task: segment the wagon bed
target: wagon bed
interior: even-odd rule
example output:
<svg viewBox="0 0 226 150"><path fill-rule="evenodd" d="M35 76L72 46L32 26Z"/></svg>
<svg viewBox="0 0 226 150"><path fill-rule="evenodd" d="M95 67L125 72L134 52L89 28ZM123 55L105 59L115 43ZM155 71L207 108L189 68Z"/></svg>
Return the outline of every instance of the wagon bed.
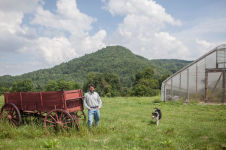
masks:
<svg viewBox="0 0 226 150"><path fill-rule="evenodd" d="M29 115L35 116L44 119L44 126L47 127L49 123L51 127L55 124L61 127L65 120L71 124L66 127L70 127L75 122L78 129L78 121L79 117L78 112L80 111L84 118L85 118L83 103L83 97L82 90L78 90L62 91L40 92L23 92L5 93L4 96L5 100L5 104L2 108L0 117L9 119L11 123L18 126L21 121L21 117Z"/></svg>
<svg viewBox="0 0 226 150"><path fill-rule="evenodd" d="M23 112L29 111L36 112L34 111L43 112L47 112L53 109L63 109L69 111L67 112L72 112L82 110L82 100L81 102L82 96L82 91L80 90L72 90L70 91L63 91L43 92L22 92L10 93L6 93L4 94L5 98L5 103L11 103L15 104L18 108L20 110L25 111Z"/></svg>

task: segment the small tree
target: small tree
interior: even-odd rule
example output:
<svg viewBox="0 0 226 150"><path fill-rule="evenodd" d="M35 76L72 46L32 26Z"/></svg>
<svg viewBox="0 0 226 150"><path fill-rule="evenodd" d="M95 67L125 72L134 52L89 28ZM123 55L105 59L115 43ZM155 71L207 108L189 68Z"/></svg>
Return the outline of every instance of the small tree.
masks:
<svg viewBox="0 0 226 150"><path fill-rule="evenodd" d="M49 81L48 82L46 86L45 85L45 90L48 91L57 91L58 89L58 85L56 81L52 80L51 80Z"/></svg>
<svg viewBox="0 0 226 150"><path fill-rule="evenodd" d="M14 82L11 90L13 92L22 92L33 91L34 90L34 86L33 82L29 79L27 80L21 80L17 82Z"/></svg>
<svg viewBox="0 0 226 150"><path fill-rule="evenodd" d="M156 78L157 78L159 83L158 88L161 89L162 82L170 76L170 74L163 74L165 75L161 75L157 76L156 74Z"/></svg>
<svg viewBox="0 0 226 150"><path fill-rule="evenodd" d="M74 89L74 84L75 86L74 82L70 81L66 81L62 79L57 81L58 89L59 90L70 90Z"/></svg>
<svg viewBox="0 0 226 150"><path fill-rule="evenodd" d="M119 76L115 74L109 73L89 73L88 75L88 79L86 83L84 85L84 91L88 91L89 87L89 86L91 83L95 85L95 88L101 96L107 96L109 97L118 96L120 93L121 86Z"/></svg>
<svg viewBox="0 0 226 150"><path fill-rule="evenodd" d="M4 94L5 92L9 91L9 89L5 87L1 86L3 87L0 87L0 96Z"/></svg>
<svg viewBox="0 0 226 150"><path fill-rule="evenodd" d="M148 68L143 71L139 72L135 75L135 82L132 89L132 93L130 93L134 96L153 96L158 94L159 92L158 87L159 89L159 81L154 76L154 72L152 68Z"/></svg>
<svg viewBox="0 0 226 150"><path fill-rule="evenodd" d="M76 89L81 89L81 85L79 83L75 82L74 81L73 88Z"/></svg>
<svg viewBox="0 0 226 150"><path fill-rule="evenodd" d="M74 82L75 81L66 81L62 79L60 80L57 81L57 82L53 80L51 80L47 83L46 88L45 86L46 91L54 91L65 90L80 89L80 85L79 84Z"/></svg>

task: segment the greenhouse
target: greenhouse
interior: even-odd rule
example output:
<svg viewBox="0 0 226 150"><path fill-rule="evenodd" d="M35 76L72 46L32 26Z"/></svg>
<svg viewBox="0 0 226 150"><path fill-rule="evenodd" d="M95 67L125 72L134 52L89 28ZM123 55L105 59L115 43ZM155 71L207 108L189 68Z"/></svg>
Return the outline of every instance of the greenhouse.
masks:
<svg viewBox="0 0 226 150"><path fill-rule="evenodd" d="M191 99L196 99L204 102L217 103L226 103L226 92L225 88L226 84L226 43L215 48L209 52L198 59L194 61L166 79L162 84L161 91L162 100L165 101L183 99L188 102Z"/></svg>

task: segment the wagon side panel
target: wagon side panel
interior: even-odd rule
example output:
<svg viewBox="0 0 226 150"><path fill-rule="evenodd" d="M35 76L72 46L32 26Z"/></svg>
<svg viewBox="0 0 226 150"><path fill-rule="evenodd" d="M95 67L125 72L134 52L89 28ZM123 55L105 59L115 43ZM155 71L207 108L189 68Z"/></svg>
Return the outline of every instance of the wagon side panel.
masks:
<svg viewBox="0 0 226 150"><path fill-rule="evenodd" d="M82 99L76 99L72 100L68 100L66 101L67 109L68 112L74 112L78 111L83 110L83 104Z"/></svg>
<svg viewBox="0 0 226 150"><path fill-rule="evenodd" d="M41 94L38 92L25 92L21 93L22 97L22 101L23 107L22 109L26 111L32 111L36 110L40 111L42 108L41 99L40 101L41 97Z"/></svg>
<svg viewBox="0 0 226 150"><path fill-rule="evenodd" d="M43 112L47 112L54 109L64 109L64 101L62 92L43 92L42 95L42 100L43 106L42 110Z"/></svg>
<svg viewBox="0 0 226 150"><path fill-rule="evenodd" d="M7 103L11 103L15 104L18 108L19 109L21 109L22 104L21 93L6 93L4 94L5 100L5 105Z"/></svg>
<svg viewBox="0 0 226 150"><path fill-rule="evenodd" d="M64 92L64 96L66 103L66 110L69 112L74 112L78 111L83 110L83 102L82 91L80 90L72 90L70 91L66 91Z"/></svg>
<svg viewBox="0 0 226 150"><path fill-rule="evenodd" d="M65 100L75 99L82 98L82 91L80 90L72 90L70 91L64 91Z"/></svg>

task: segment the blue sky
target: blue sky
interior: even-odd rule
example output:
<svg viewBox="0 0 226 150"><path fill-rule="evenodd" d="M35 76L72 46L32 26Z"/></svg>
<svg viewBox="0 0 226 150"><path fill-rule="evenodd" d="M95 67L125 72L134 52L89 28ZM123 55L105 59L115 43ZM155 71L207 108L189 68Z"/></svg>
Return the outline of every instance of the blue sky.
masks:
<svg viewBox="0 0 226 150"><path fill-rule="evenodd" d="M0 0L0 75L18 75L40 69L52 67L56 65L98 50L109 45L121 45L128 48L134 53L145 57L149 59L169 59L173 58L178 59L192 60L196 59L218 45L226 43L226 0L191 0L187 1L175 0L96 0L9 0Z"/></svg>

